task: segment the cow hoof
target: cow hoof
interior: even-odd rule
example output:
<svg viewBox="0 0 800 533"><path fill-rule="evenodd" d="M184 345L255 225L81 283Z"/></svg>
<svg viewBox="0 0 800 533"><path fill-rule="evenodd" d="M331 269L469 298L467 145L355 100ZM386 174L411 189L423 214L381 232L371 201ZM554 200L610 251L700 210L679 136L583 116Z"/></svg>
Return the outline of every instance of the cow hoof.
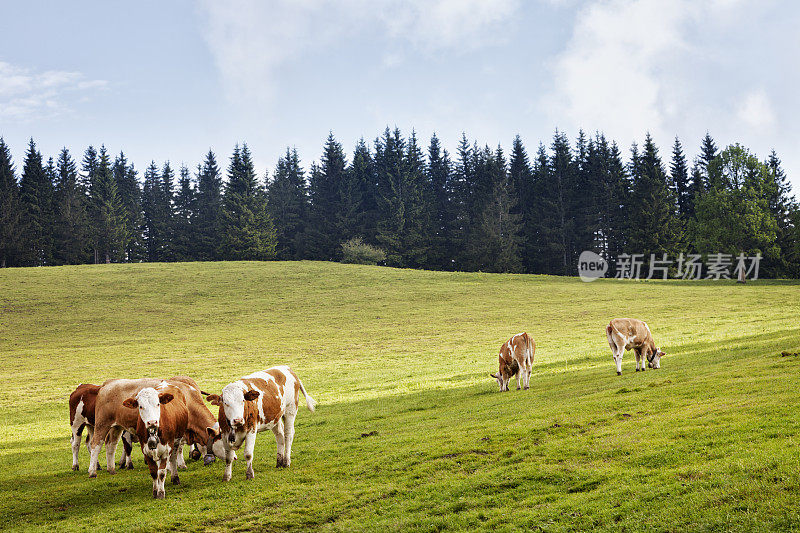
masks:
<svg viewBox="0 0 800 533"><path fill-rule="evenodd" d="M181 484L180 483L180 481L179 476L174 476L171 478L172 484L177 485Z"/></svg>
<svg viewBox="0 0 800 533"><path fill-rule="evenodd" d="M89 477L91 478L95 478L97 477L97 473L95 472L93 473L89 473Z"/></svg>
<svg viewBox="0 0 800 533"><path fill-rule="evenodd" d="M180 465L177 467L179 471L180 470L188 470L188 467L184 464L185 465Z"/></svg>
<svg viewBox="0 0 800 533"><path fill-rule="evenodd" d="M109 469L108 472L109 474L114 475L116 474L116 470L113 468L111 469Z"/></svg>
<svg viewBox="0 0 800 533"><path fill-rule="evenodd" d="M618 370L617 375L620 376L621 374L620 370L619 372Z"/></svg>
<svg viewBox="0 0 800 533"><path fill-rule="evenodd" d="M164 499L165 497L165 492L161 491L162 492L158 492L156 496L156 499Z"/></svg>
<svg viewBox="0 0 800 533"><path fill-rule="evenodd" d="M153 489L152 494L153 494L153 498L157 498L158 497L158 493L157 489Z"/></svg>
<svg viewBox="0 0 800 533"><path fill-rule="evenodd" d="M635 371L638 372L641 370L638 368L637 367Z"/></svg>
<svg viewBox="0 0 800 533"><path fill-rule="evenodd" d="M72 466L72 471L77 471L79 470L79 466L77 464Z"/></svg>
<svg viewBox="0 0 800 533"><path fill-rule="evenodd" d="M190 457L191 459L196 461L200 459L202 456L202 455L199 450L195 450L197 449L191 451Z"/></svg>
<svg viewBox="0 0 800 533"><path fill-rule="evenodd" d="M529 386L525 386L524 389L525 390L529 390L530 387Z"/></svg>
<svg viewBox="0 0 800 533"><path fill-rule="evenodd" d="M246 472L246 479L254 479L254 472L250 471Z"/></svg>
<svg viewBox="0 0 800 533"><path fill-rule="evenodd" d="M129 463L125 468L129 470L133 470L134 469L134 465L131 463Z"/></svg>
<svg viewBox="0 0 800 533"><path fill-rule="evenodd" d="M229 475L225 474L224 474L222 478L223 481L225 482L230 481L231 477Z"/></svg>

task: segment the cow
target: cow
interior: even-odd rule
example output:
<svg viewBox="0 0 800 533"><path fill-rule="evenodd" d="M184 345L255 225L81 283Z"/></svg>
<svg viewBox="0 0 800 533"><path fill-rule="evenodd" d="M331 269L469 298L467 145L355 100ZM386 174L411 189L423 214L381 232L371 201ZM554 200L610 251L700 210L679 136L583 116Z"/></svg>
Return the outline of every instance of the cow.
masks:
<svg viewBox="0 0 800 533"><path fill-rule="evenodd" d="M148 378L134 380L126 379L108 380L101 386L96 399L95 431L91 439L91 450L93 464L97 463L102 445L106 443L106 455L109 474L114 474L114 455L121 431L128 431L135 434L137 425L137 412L123 407L123 401L136 395L144 387L156 388L165 380ZM179 389L189 412L188 428L184 435L187 443L195 445L206 455L205 463L210 464L208 455L213 453L220 457L226 457L227 453L223 443L207 446L209 441L208 426L217 424L213 415L203 401L199 387L189 378L178 376L166 381ZM97 467L90 464L89 477L96 477ZM182 458L177 466L185 468Z"/></svg>
<svg viewBox="0 0 800 533"><path fill-rule="evenodd" d="M294 423L299 404L299 392L303 393L308 409L313 412L317 403L307 392L297 375L287 366L276 366L263 371L253 373L225 386L220 395L213 394L206 397L210 403L219 407L218 423L219 429L208 427L207 431L213 440L221 440L226 448L226 465L222 481L230 481L232 473L233 452L245 445L246 479L254 479L253 454L257 433L268 429L272 430L275 436L277 449L277 467L289 467L291 462L291 449L294 436Z"/></svg>
<svg viewBox="0 0 800 533"><path fill-rule="evenodd" d="M636 371L645 371L645 357L649 366L655 369L660 369L660 359L666 354L655 345L650 329L647 324L641 320L628 318L619 318L611 320L606 329L607 339L612 351L612 356L616 364L617 375L621 375L621 365L624 351L633 349L636 357Z"/></svg>
<svg viewBox="0 0 800 533"><path fill-rule="evenodd" d="M85 427L87 431L86 444L87 449L91 455L90 441L94 432L95 416L95 403L100 386L91 384L80 384L70 395L69 400L71 439L73 458L72 471L80 470L78 460L82 433ZM131 459L132 443L132 434L126 431L122 435L124 454L118 467L133 469L133 464Z"/></svg>
<svg viewBox="0 0 800 533"><path fill-rule="evenodd" d="M522 378L524 389L528 391L536 345L531 336L524 332L512 336L509 340L502 344L499 353L499 368L497 374L490 374L491 377L496 379L501 392L509 390L508 383L515 374L517 379L517 390L520 390L520 378Z"/></svg>
<svg viewBox="0 0 800 533"><path fill-rule="evenodd" d="M163 380L158 386L141 388L135 395L124 400L123 406L138 414L137 419L136 433L153 481L153 497L159 499L165 498L165 481L167 469L171 474L172 484L180 484L177 466L177 459L179 448L187 430L189 414L181 388Z"/></svg>

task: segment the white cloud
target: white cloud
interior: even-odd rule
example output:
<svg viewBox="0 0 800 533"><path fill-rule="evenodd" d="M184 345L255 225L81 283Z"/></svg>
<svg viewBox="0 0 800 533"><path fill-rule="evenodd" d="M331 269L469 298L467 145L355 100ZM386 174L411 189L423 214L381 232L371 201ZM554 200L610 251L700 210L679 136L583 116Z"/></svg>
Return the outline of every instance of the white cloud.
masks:
<svg viewBox="0 0 800 533"><path fill-rule="evenodd" d="M357 35L377 32L401 49L408 46L424 53L455 48L471 50L497 41L503 37L497 29L510 20L519 6L519 0L342 0L336 2L326 2L322 0L238 0L231 2L218 2L214 0L201 0L200 7L205 22L204 35L229 96L234 99L242 97L268 103L277 84L281 68L304 54L325 53L342 42L354 39ZM406 56L398 50L384 55L377 67L390 68L400 63Z"/></svg>
<svg viewBox="0 0 800 533"><path fill-rule="evenodd" d="M776 119L769 97L763 89L759 89L746 94L742 100L738 112L738 117L746 126L761 133L766 132L775 125Z"/></svg>
<svg viewBox="0 0 800 533"><path fill-rule="evenodd" d="M566 129L601 130L624 145L642 137L649 130L666 151L676 133L692 146L708 129L722 143L741 141L762 152L782 140L775 134L780 121L773 110L774 95L781 91L777 77L796 71L796 62L779 65L753 59L761 57L781 62L782 55L774 53L776 30L762 21L775 19L769 5L743 0L717 0L705 3L686 0L605 0L588 3L577 14L571 39L551 64L553 79L552 89L540 103L542 110L553 124Z"/></svg>
<svg viewBox="0 0 800 533"><path fill-rule="evenodd" d="M87 80L84 75L78 72L60 71L50 71L38 72L0 61L0 119L25 121L50 117L70 111L65 101L69 99L68 93L83 92L106 87L107 82L103 80Z"/></svg>

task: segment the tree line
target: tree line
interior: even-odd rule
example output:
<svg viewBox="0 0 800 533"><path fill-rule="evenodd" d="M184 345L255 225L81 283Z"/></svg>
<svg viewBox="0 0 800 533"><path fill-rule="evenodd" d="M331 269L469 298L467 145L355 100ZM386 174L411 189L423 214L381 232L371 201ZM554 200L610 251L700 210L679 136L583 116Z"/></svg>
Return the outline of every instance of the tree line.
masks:
<svg viewBox="0 0 800 533"><path fill-rule="evenodd" d="M212 150L194 170L151 162L141 176L122 152L112 157L104 146L87 148L79 165L66 148L46 161L31 139L18 177L7 144L0 137L0 266L29 266L108 262L299 259L341 260L342 244L357 238L384 251L386 265L441 270L575 274L579 253L591 249L613 262L623 253L662 254L761 253L763 277L800 277L800 212L780 160L774 151L763 161L737 143L720 150L709 133L703 139L697 157L690 161L677 137L666 164L649 133L641 146L633 143L626 158L616 143L599 133L590 138L582 130L574 141L558 130L547 147L541 143L531 157L518 135L508 150L479 145L463 135L454 155L445 150L435 134L424 149L413 132L408 136L388 128L370 144L361 138L350 158L331 132L319 160L305 169L296 149L287 148L269 177L258 180L248 145L236 145L224 172Z"/></svg>

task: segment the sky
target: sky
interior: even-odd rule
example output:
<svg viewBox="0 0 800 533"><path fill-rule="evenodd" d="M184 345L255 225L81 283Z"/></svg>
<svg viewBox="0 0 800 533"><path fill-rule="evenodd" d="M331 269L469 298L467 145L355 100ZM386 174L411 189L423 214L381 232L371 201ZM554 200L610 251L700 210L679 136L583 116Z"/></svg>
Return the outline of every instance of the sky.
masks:
<svg viewBox="0 0 800 533"><path fill-rule="evenodd" d="M434 131L452 153L463 133L481 145L509 147L519 133L532 157L540 141L548 145L556 128L575 138L579 130L603 133L625 149L651 132L666 162L676 135L692 160L707 130L721 147L738 142L763 159L775 148L796 190L800 192L800 58L800 2L769 0L264 0L21 2L0 0L0 134L10 146L18 171L31 136L46 158L66 146L79 161L86 146L104 144L114 155L122 149L140 172L152 161L194 167L213 148L224 168L236 142L249 144L260 176L271 170L287 147L297 147L305 168L318 159L330 131L350 154L361 136L370 142L387 127L415 131L424 146Z"/></svg>

